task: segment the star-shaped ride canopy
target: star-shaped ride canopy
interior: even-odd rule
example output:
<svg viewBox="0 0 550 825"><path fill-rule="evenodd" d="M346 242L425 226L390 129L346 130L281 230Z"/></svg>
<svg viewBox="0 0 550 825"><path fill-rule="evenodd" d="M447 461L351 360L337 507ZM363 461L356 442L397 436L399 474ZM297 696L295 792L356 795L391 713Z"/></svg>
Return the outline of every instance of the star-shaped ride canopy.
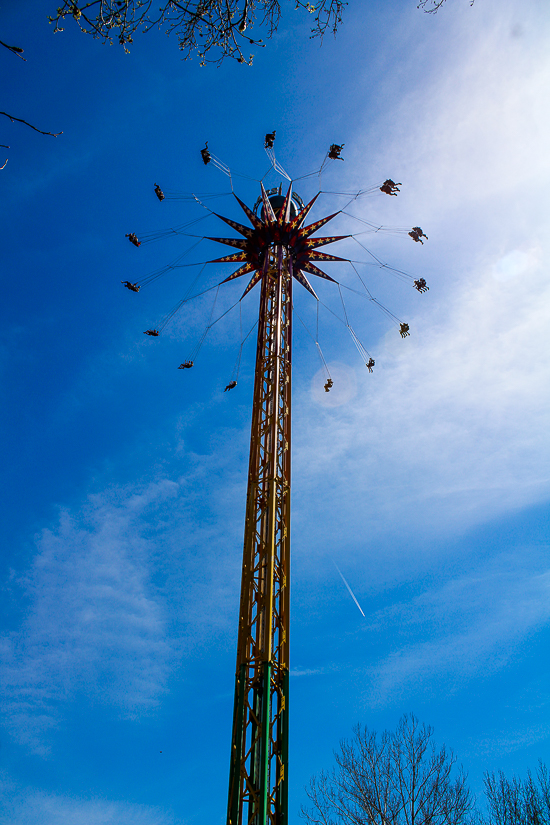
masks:
<svg viewBox="0 0 550 825"><path fill-rule="evenodd" d="M350 235L313 238L309 237L336 216L339 212L334 213L304 228L303 224L318 196L317 195L293 217L292 210L296 211L292 198L292 183L282 205L276 213L262 183L261 185L262 217L260 218L235 195L238 202L252 225L252 229L215 213L218 217L238 232L244 238L208 238L242 251L213 260L211 263L242 263L238 270L222 282L227 282L249 273L254 273L244 292L242 298L258 283L266 272L269 264L269 248L278 247L286 251L288 264L292 276L299 282L317 299L317 296L305 274L306 272L334 282L332 278L316 266L312 262L335 261L345 261L346 259L318 251L317 248L348 237Z"/></svg>

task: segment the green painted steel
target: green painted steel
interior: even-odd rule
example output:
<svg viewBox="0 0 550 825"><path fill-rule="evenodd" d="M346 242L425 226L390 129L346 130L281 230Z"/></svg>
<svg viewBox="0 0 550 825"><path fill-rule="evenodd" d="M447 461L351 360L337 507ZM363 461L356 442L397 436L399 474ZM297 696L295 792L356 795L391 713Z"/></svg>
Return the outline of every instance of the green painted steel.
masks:
<svg viewBox="0 0 550 825"><path fill-rule="evenodd" d="M227 825L231 825L237 822L239 806L240 786L240 768L242 752L242 737L237 734L242 731L244 712L245 676L246 665L242 664L239 669L239 673L236 678L233 723L233 742L235 743L234 751L231 755Z"/></svg>
<svg viewBox="0 0 550 825"><path fill-rule="evenodd" d="M261 723L262 729L260 765L260 824L264 825L268 820L269 800L270 784L269 780L270 776L269 768L271 705L271 662L264 662L263 666L262 705Z"/></svg>
<svg viewBox="0 0 550 825"><path fill-rule="evenodd" d="M279 788L279 804L278 806L280 819L278 825L287 825L288 821L288 763L289 741L289 672L287 668L284 676L283 697L284 709L280 715L282 750L281 756L282 768L284 772L283 778Z"/></svg>
<svg viewBox="0 0 550 825"><path fill-rule="evenodd" d="M285 197L279 192L267 193L261 184L261 214L252 212L239 200L240 205L251 222L252 229L219 215L246 240L219 238L219 242L244 250L216 260L244 264L225 280L229 281L253 272L243 296L257 283L261 284L252 415L236 669L238 697L235 706L231 756L228 825L288 825L288 699L290 552L292 281L296 279L317 298L304 272L331 279L313 264L313 260L338 260L316 250L340 237L313 238L309 237L339 213L303 226L316 198L304 207L299 199L294 204L291 184Z"/></svg>

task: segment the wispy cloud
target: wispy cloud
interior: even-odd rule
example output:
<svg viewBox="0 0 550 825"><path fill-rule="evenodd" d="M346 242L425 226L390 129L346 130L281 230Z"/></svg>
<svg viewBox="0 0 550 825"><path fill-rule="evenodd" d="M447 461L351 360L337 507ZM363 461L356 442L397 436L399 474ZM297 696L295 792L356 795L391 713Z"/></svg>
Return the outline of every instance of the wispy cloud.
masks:
<svg viewBox="0 0 550 825"><path fill-rule="evenodd" d="M376 614L370 627L402 641L370 672L372 689L369 698L374 704L387 702L390 695L393 700L412 688L424 694L438 690L443 682L451 690L478 673L481 666L485 675L507 663L525 637L545 625L550 618L550 570L526 571L512 561L507 570L501 559L465 577L449 582L442 587L427 591L405 603L399 603ZM408 636L411 640L409 644L402 642Z"/></svg>
<svg viewBox="0 0 550 825"><path fill-rule="evenodd" d="M47 754L56 727L77 693L99 703L107 703L123 717L132 718L154 710L170 684L170 676L184 655L189 662L197 651L202 655L208 645L233 651L242 547L242 521L228 516L244 501L245 477L233 468L242 445L239 433L222 452L214 444L209 454L196 456L185 447L186 426L192 426L192 419L174 429L174 442L179 445L178 466L187 468L185 476L137 485L111 487L86 499L80 507L62 511L57 525L44 530L35 537L36 553L25 575L13 570L11 587L19 589L27 610L21 625L0 638L1 676L4 687L3 707L7 725L16 739L37 753Z"/></svg>
<svg viewBox="0 0 550 825"><path fill-rule="evenodd" d="M389 334L379 356L380 370L367 381L358 379L359 393L352 402L333 411L307 404L297 421L297 461L299 502L313 508L320 545L327 519L345 535L384 530L459 531L508 512L546 499L550 493L549 459L550 385L546 352L550 290L545 274L537 270L504 284L493 279L490 265L476 271L477 280L458 285L439 317L419 317L412 322L413 336L405 342ZM333 484L335 466L346 484Z"/></svg>
<svg viewBox="0 0 550 825"><path fill-rule="evenodd" d="M488 739L484 738L478 739L470 744L470 752L482 755L485 759L489 756L501 760L503 754L508 754L547 740L550 733L550 725L547 721L532 725L523 724L512 727L508 726L499 733Z"/></svg>
<svg viewBox="0 0 550 825"><path fill-rule="evenodd" d="M530 196L544 184L550 165L546 149L550 120L549 108L540 105L550 82L550 60L547 47L550 24L539 3L520 11L513 0L503 0L498 6L486 4L472 12L469 8L457 9L435 20L413 14L401 19L401 25L408 28L409 47L405 58L384 77L383 103L390 94L393 106L382 105L377 120L362 124L361 131L385 136L368 155L369 168L390 163L399 170L405 183L399 198L387 199L386 206L391 212L416 205L425 217L444 222L452 209L454 219L468 219L468 214L457 211L468 202L477 211L491 204L491 212L499 217L506 207L500 197L507 199L512 192L521 200L530 200L519 186L531 184ZM522 219L520 210L510 217ZM368 73L364 82L371 83Z"/></svg>
<svg viewBox="0 0 550 825"><path fill-rule="evenodd" d="M73 825L176 825L176 820L174 816L157 808L120 801L48 794L31 788L19 788L6 779L0 778L0 786L3 801L0 813L0 824L5 825L59 825L68 821Z"/></svg>
<svg viewBox="0 0 550 825"><path fill-rule="evenodd" d="M299 668L292 668L290 671L290 676L294 678L304 677L317 675L321 675L326 672L323 668L315 669L302 668L298 667Z"/></svg>
<svg viewBox="0 0 550 825"><path fill-rule="evenodd" d="M125 716L154 706L163 690L167 665L175 652L165 638L166 620L162 604L150 580L149 562L154 545L144 533L140 519L146 511L178 492L176 484L164 480L130 496L115 490L108 495L92 497L78 517L62 511L57 528L44 530L36 538L37 553L27 574L20 583L28 600L28 611L20 632L13 632L2 639L4 704L9 726L17 738L40 753L48 749L44 733L56 723L62 706L76 691L91 692L117 707Z"/></svg>
<svg viewBox="0 0 550 825"><path fill-rule="evenodd" d="M411 288L406 295L392 278L376 277L372 292L411 324L411 337L403 341L395 329L369 347L377 363L372 376L342 347L341 360L349 360L347 376L342 374L343 402L331 410L340 391L338 379L328 398L316 390L322 377L314 378L310 400L303 394L295 405L296 505L311 507L317 546L323 547L326 521L356 547L358 536L387 530L456 532L550 496L550 372L546 355L549 301L546 191L550 113L538 104L550 83L550 63L544 33L533 30L537 15L524 18L524 36L534 38L532 51L512 35L515 4L505 4L501 17L480 29L471 16L434 23L430 49L422 38L422 54L411 51L410 61L420 60L416 73L426 72L426 83L407 86L402 66L392 81L405 87L399 109L381 113L375 127L389 134L376 156L369 156L367 173L376 168L397 169L404 185L400 196L359 206L370 219L380 207L380 222L405 225L415 217L431 236L425 247L400 245L376 235L376 243L384 246L384 259L426 277L431 291L421 297ZM368 335L371 306L366 303L353 306L352 322L360 338ZM444 69L452 55L452 75ZM426 25L423 17L410 25Z"/></svg>

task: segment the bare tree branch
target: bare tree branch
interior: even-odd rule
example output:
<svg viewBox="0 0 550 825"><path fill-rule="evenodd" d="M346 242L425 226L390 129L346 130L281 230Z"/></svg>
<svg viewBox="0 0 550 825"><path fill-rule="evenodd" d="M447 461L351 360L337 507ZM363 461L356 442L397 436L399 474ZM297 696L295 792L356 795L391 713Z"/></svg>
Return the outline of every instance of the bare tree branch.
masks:
<svg viewBox="0 0 550 825"><path fill-rule="evenodd" d="M62 132L58 133L54 133L41 130L25 120L14 116L5 112L0 112L0 114L8 118L12 122L18 122L23 124L42 135L47 135L56 137L62 134ZM23 60L26 61L22 56L23 49L16 46L11 46L1 41L0 42L0 46L2 46L19 57ZM8 160L8 158L1 167L0 165L0 171L6 167ZM9 146L0 144L4 148L10 148Z"/></svg>
<svg viewBox="0 0 550 825"><path fill-rule="evenodd" d="M108 43L119 42L127 52L136 32L146 32L155 26L177 37L179 49L184 53L184 59L190 59L195 53L199 58L200 64L213 63L220 65L226 57L251 65L254 54L247 54L249 46L266 47L263 39L251 35L251 29L255 26L266 31L265 38L270 39L277 30L281 15L280 0L163 0L158 12L152 0L62 0L62 4L48 20L55 25L54 32L63 31L64 19L72 17L83 31ZM322 37L328 30L335 34L341 22L346 0L320 0L316 6L302 0L295 0L295 7L315 15L311 37Z"/></svg>
<svg viewBox="0 0 550 825"><path fill-rule="evenodd" d="M417 7L419 9L423 9L425 13L435 13L442 7L446 0L419 0ZM470 6L474 5L475 0L470 0Z"/></svg>
<svg viewBox="0 0 550 825"><path fill-rule="evenodd" d="M13 53L17 55L21 59L26 62L26 58L22 57L23 49L19 47L15 46L10 46L1 41L0 40L0 45L4 47Z"/></svg>
<svg viewBox="0 0 550 825"><path fill-rule="evenodd" d="M484 779L487 802L487 814L482 821L483 825L550 825L550 779L548 770L541 760L535 778L529 770L526 780L522 781L515 776L508 780L503 772L499 771L498 775L491 773L486 773Z"/></svg>
<svg viewBox="0 0 550 825"><path fill-rule="evenodd" d="M437 749L432 740L433 728L420 724L414 715L402 717L395 732L384 731L380 737L365 727L355 726L352 741L343 740L335 756L336 766L330 773L322 772L318 778L313 777L306 791L311 804L310 808L302 807L302 817L311 825L465 825L472 820L473 801L462 769L455 771L455 756L444 747Z"/></svg>
<svg viewBox="0 0 550 825"><path fill-rule="evenodd" d="M56 137L64 133L63 132L57 133L53 133L41 130L24 120L11 115L5 112L0 111L0 115L8 117L13 123L14 121L22 123L37 132L43 135L48 135Z"/></svg>

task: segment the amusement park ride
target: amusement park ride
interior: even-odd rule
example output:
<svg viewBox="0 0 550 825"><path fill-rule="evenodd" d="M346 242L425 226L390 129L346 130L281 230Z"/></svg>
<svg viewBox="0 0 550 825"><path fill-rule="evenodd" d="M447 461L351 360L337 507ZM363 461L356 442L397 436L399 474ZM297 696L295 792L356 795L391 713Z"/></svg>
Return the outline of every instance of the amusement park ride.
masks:
<svg viewBox="0 0 550 825"><path fill-rule="evenodd" d="M291 393L293 282L297 281L317 300L307 274L338 283L315 264L348 260L318 250L353 235L311 237L343 210L306 225L306 220L320 193L304 204L273 154L274 132L266 135L265 147L274 169L289 180L284 193L281 186L267 191L260 181L261 194L253 210L234 195L251 226L217 215L241 237L211 237L207 239L229 246L238 251L207 263L234 263L240 266L221 283L251 274L242 298L259 283L260 295L245 523L227 817L227 825L288 825L290 523L291 455ZM379 191L395 196L400 185L388 180L364 192ZM205 165L213 161L224 172L230 171L206 147L200 152ZM347 324L369 371L375 364ZM428 289L424 278L415 280L399 270L392 270L409 279L420 293ZM323 164L340 158L341 146L332 144ZM417 242L426 237L419 226L406 233ZM409 335L409 325L398 321L401 337ZM124 286L137 293L143 284L124 282ZM129 241L138 247L141 243L135 233L128 233ZM166 196L155 183L155 193L161 202ZM145 333L156 338L159 329L149 329ZM180 365L181 369L193 367L192 359ZM324 390L332 389L330 375Z"/></svg>

